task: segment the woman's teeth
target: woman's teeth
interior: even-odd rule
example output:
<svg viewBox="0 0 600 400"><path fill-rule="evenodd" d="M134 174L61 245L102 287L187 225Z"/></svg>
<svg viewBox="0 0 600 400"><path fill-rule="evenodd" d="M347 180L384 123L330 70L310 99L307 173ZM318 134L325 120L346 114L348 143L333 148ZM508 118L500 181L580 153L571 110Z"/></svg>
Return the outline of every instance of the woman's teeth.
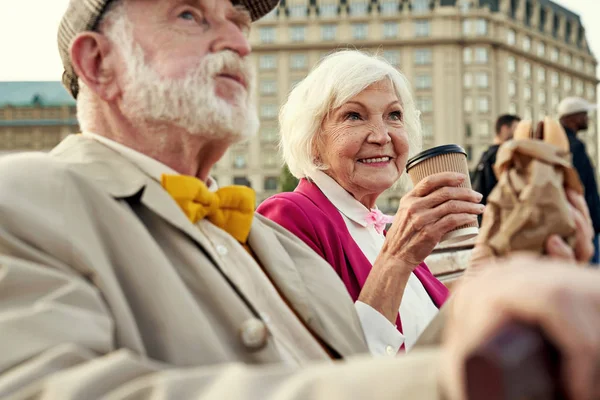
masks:
<svg viewBox="0 0 600 400"><path fill-rule="evenodd" d="M360 162L365 163L380 163L389 161L392 158L388 157L380 157L378 158L372 158L359 160Z"/></svg>

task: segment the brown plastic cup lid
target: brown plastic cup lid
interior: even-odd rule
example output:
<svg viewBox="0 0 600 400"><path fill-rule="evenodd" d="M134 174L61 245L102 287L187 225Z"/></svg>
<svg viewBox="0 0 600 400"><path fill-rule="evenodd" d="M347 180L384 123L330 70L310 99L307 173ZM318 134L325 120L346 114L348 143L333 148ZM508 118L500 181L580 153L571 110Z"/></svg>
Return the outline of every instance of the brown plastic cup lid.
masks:
<svg viewBox="0 0 600 400"><path fill-rule="evenodd" d="M411 158L407 161L406 170L407 171L415 166L420 163L426 160L443 154L456 153L461 153L467 156L466 151L460 146L453 144L448 145L444 145L435 147L421 152Z"/></svg>

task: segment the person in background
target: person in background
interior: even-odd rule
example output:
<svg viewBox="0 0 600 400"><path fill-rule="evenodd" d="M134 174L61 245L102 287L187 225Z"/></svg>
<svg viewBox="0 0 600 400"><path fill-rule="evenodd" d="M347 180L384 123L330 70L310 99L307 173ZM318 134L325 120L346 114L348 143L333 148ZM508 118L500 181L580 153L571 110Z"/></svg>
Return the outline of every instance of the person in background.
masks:
<svg viewBox="0 0 600 400"><path fill-rule="evenodd" d="M598 264L600 261L598 235L600 232L600 199L598 193L596 178L596 172L588 156L585 145L577 136L580 131L584 131L588 129L589 121L588 113L594 110L598 106L578 97L567 97L560 102L558 106L558 117L567 134L573 159L573 164L578 173L585 190L585 197L591 217L595 234L594 239L595 253L591 263Z"/></svg>
<svg viewBox="0 0 600 400"><path fill-rule="evenodd" d="M500 145L507 141L512 139L515 129L521 119L517 115L505 114L496 119L495 130L494 144L489 147L482 155L477 165L472 178L472 184L473 190L478 191L482 196L481 204L487 204L487 198L497 183L497 179L494 172L493 167L496 161L496 156ZM481 223L481 214L478 221Z"/></svg>

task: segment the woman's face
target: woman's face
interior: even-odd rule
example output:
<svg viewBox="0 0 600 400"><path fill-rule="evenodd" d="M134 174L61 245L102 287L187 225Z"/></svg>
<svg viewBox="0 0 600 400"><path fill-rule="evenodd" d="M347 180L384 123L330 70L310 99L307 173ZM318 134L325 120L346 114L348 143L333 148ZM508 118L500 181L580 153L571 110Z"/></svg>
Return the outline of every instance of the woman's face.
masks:
<svg viewBox="0 0 600 400"><path fill-rule="evenodd" d="M408 145L407 134L404 127L403 109L391 82L386 79L370 86L337 109L333 110L324 121L317 142L317 151L321 161L330 167L325 172L338 182L343 188L364 204L374 202L377 196L390 187L398 180L404 170L408 154Z"/></svg>

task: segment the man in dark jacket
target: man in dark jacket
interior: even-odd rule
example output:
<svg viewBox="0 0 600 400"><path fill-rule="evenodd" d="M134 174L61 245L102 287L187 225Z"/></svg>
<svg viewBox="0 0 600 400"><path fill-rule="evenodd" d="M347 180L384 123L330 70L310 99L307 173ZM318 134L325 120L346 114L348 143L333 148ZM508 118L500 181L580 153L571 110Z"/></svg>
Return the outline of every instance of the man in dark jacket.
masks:
<svg viewBox="0 0 600 400"><path fill-rule="evenodd" d="M596 237L594 241L595 249L595 255L592 261L597 264L599 260L599 249L597 236L600 232L600 200L595 176L596 172L587 154L585 145L577 136L577 132L588 130L588 113L596 108L596 105L588 102L582 98L574 97L569 97L562 100L558 106L558 117L567 134L573 159L573 163L579 175L585 191L585 196L590 213Z"/></svg>
<svg viewBox="0 0 600 400"><path fill-rule="evenodd" d="M496 156L499 146L503 143L511 139L518 123L521 119L515 115L506 114L501 116L496 120L495 131L496 135L494 139L494 144L487 149L483 154L474 172L472 179L472 188L483 195L481 203L486 205L488 196L497 183L497 180L493 170L493 166L496 161ZM481 224L481 216L480 221Z"/></svg>

